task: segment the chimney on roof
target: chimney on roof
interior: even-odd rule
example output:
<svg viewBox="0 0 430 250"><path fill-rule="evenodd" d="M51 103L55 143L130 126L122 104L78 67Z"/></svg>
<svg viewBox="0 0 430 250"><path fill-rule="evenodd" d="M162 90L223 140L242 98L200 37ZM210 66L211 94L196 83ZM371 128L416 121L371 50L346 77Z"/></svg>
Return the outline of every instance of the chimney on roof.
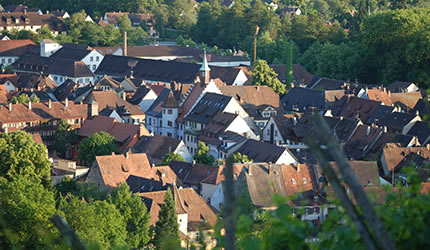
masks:
<svg viewBox="0 0 430 250"><path fill-rule="evenodd" d="M194 159L192 162L192 166L193 168L196 164L196 161Z"/></svg>
<svg viewBox="0 0 430 250"><path fill-rule="evenodd" d="M140 137L148 134L144 133L146 132L146 129L144 125L143 124L139 124L139 132L138 136Z"/></svg>
<svg viewBox="0 0 430 250"><path fill-rule="evenodd" d="M127 52L127 33L128 32L124 31L123 40L123 56L127 56L128 55Z"/></svg>
<svg viewBox="0 0 430 250"><path fill-rule="evenodd" d="M97 102L93 100L91 100L88 104L88 117L90 117L97 116L98 114L98 109L99 107Z"/></svg>
<svg viewBox="0 0 430 250"><path fill-rule="evenodd" d="M290 85L290 88L294 88L295 86L294 82L293 84L292 82Z"/></svg>
<svg viewBox="0 0 430 250"><path fill-rule="evenodd" d="M428 150L430 150L430 144L426 144L427 151Z"/></svg>
<svg viewBox="0 0 430 250"><path fill-rule="evenodd" d="M8 106L9 112L13 111L12 110L12 103L9 103Z"/></svg>
<svg viewBox="0 0 430 250"><path fill-rule="evenodd" d="M126 159L129 159L129 152L128 150L125 154Z"/></svg>
<svg viewBox="0 0 430 250"><path fill-rule="evenodd" d="M366 133L367 137L370 133L370 131L371 127L369 126L367 126L366 131Z"/></svg>
<svg viewBox="0 0 430 250"><path fill-rule="evenodd" d="M68 106L68 103L69 101L67 97L66 96L65 103L65 108L69 107Z"/></svg>
<svg viewBox="0 0 430 250"><path fill-rule="evenodd" d="M115 155L115 152L112 152L112 155Z"/></svg>
<svg viewBox="0 0 430 250"><path fill-rule="evenodd" d="M28 104L28 109L31 110L32 108L31 103L31 99Z"/></svg>
<svg viewBox="0 0 430 250"><path fill-rule="evenodd" d="M50 98L48 101L48 107L50 110L52 106L52 102Z"/></svg>

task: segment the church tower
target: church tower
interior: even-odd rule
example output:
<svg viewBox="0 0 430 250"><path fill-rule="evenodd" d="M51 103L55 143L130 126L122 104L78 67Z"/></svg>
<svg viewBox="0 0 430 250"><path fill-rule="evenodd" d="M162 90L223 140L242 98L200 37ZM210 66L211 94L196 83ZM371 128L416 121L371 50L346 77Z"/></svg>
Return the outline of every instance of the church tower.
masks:
<svg viewBox="0 0 430 250"><path fill-rule="evenodd" d="M208 65L206 54L206 50L204 50L204 58L202 64L200 68L199 77L200 75L200 80L201 82L206 84L209 83L210 79L210 69Z"/></svg>

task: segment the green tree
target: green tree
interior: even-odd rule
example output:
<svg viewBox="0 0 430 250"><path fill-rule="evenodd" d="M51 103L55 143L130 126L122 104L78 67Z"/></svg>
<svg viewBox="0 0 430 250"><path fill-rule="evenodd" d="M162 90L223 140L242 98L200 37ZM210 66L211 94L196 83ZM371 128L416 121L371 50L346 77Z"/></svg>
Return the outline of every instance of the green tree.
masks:
<svg viewBox="0 0 430 250"><path fill-rule="evenodd" d="M167 240L173 240L177 243L176 246L178 246L180 242L179 233L179 227L173 195L170 187L166 192L164 199L164 204L162 204L159 213L159 219L156 224L155 228L155 232L154 243L157 249L164 249L164 245Z"/></svg>
<svg viewBox="0 0 430 250"><path fill-rule="evenodd" d="M80 143L78 153L78 159L83 165L87 166L91 166L96 156L104 155L108 155L116 151L115 138L109 134L105 132L98 132L85 139Z"/></svg>
<svg viewBox="0 0 430 250"><path fill-rule="evenodd" d="M269 66L266 61L262 60L257 60L252 71L253 80L253 84L256 85L266 85L273 89L276 93L280 95L284 95L287 92L285 84L281 83L277 77L277 73L274 72Z"/></svg>
<svg viewBox="0 0 430 250"><path fill-rule="evenodd" d="M129 189L128 183L122 183L113 193L111 199L111 203L115 205L120 212L124 219L126 224L127 236L127 243L128 247L138 249L143 248L149 241L149 226L150 216L147 210L145 205L137 194L132 194Z"/></svg>
<svg viewBox="0 0 430 250"><path fill-rule="evenodd" d="M71 227L76 230L80 238L83 239L89 243L99 243L103 248L124 247L126 244L127 234L125 220L121 214L114 205L106 201L98 201L88 202L72 195L67 195L66 197L61 199L58 206L59 213L63 216Z"/></svg>
<svg viewBox="0 0 430 250"><path fill-rule="evenodd" d="M168 164L172 161L180 161L184 162L185 161L182 156L177 153L172 152L167 154L163 157L161 165L170 165Z"/></svg>
<svg viewBox="0 0 430 250"><path fill-rule="evenodd" d="M57 124L56 129L54 135L54 141L52 147L56 150L58 155L63 158L65 158L68 146L76 142L77 138L77 136L75 132L71 130L71 125L66 121L62 119L57 122Z"/></svg>
<svg viewBox="0 0 430 250"><path fill-rule="evenodd" d="M108 198L108 194L106 190L101 190L97 185L93 183L81 182L74 179L64 177L61 182L55 185L55 188L57 192L57 197L62 197L70 194L79 198L84 199L88 201L97 200L105 200Z"/></svg>
<svg viewBox="0 0 430 250"><path fill-rule="evenodd" d="M18 96L13 96L10 101L11 103L16 104L25 104L29 103L31 99L30 98L27 94L21 94Z"/></svg>
<svg viewBox="0 0 430 250"><path fill-rule="evenodd" d="M211 165L214 163L215 159L212 155L209 154L209 147L207 146L202 142L200 142L198 146L197 152L194 156L194 160L198 163L207 164L207 165Z"/></svg>
<svg viewBox="0 0 430 250"><path fill-rule="evenodd" d="M56 238L57 233L49 219L56 213L55 204L54 193L43 187L39 179L23 175L20 175L9 181L6 178L0 177L0 223L3 227L0 231L0 248L5 249L19 248L28 249L41 249L49 245L51 240Z"/></svg>
<svg viewBox="0 0 430 250"><path fill-rule="evenodd" d="M236 153L232 155L233 159L233 162L236 163L240 163L251 162L248 158L248 156L244 154L242 154L239 152Z"/></svg>
<svg viewBox="0 0 430 250"><path fill-rule="evenodd" d="M47 150L45 146L34 142L31 136L25 132L20 131L18 132L4 133L0 135L0 159L2 159L0 163L0 176L10 180L12 180L20 176L24 176L28 178L36 178L40 180L45 187L50 186L50 162L48 158Z"/></svg>

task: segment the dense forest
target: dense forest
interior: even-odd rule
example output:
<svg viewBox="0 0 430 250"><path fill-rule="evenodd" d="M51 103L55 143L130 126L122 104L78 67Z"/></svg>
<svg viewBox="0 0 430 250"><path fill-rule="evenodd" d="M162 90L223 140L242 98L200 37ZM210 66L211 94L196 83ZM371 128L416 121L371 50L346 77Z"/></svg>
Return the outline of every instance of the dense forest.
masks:
<svg viewBox="0 0 430 250"><path fill-rule="evenodd" d="M236 0L231 8L222 5L222 1L214 0L199 3L189 0L146 0L126 1L96 0L92 1L16 0L6 0L3 4L21 3L44 10L62 9L74 13L84 10L97 21L107 11L151 12L156 15L156 27L162 39L176 39L177 35L187 45L211 48L216 51L223 49L230 53L242 50L249 55L253 55L253 42L257 24L259 28L258 37L257 58L265 60L270 64L286 63L288 44L294 44L294 62L299 63L315 75L351 81L378 84L388 84L397 80L416 82L427 88L430 84L429 71L430 47L429 40L430 24L429 8L430 1L420 0L278 0L278 9L274 10L261 1ZM145 27L133 28L126 19L120 21L120 31L109 25L105 27L83 21L85 13L81 12L66 22L70 34L57 37L60 42L72 42L86 44L93 46L115 46L121 43L121 31L129 31L129 44L140 45L150 42L145 38ZM300 16L283 11L286 6L298 6L302 12ZM44 36L33 38L39 40L49 35L45 32ZM30 34L21 34L14 37L21 38Z"/></svg>

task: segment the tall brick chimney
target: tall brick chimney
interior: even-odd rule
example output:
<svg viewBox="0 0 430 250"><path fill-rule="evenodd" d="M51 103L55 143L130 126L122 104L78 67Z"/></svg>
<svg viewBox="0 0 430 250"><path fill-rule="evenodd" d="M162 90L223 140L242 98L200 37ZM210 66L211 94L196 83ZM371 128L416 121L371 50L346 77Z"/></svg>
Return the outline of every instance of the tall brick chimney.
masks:
<svg viewBox="0 0 430 250"><path fill-rule="evenodd" d="M123 40L123 56L127 56L127 33L128 32L124 31Z"/></svg>

